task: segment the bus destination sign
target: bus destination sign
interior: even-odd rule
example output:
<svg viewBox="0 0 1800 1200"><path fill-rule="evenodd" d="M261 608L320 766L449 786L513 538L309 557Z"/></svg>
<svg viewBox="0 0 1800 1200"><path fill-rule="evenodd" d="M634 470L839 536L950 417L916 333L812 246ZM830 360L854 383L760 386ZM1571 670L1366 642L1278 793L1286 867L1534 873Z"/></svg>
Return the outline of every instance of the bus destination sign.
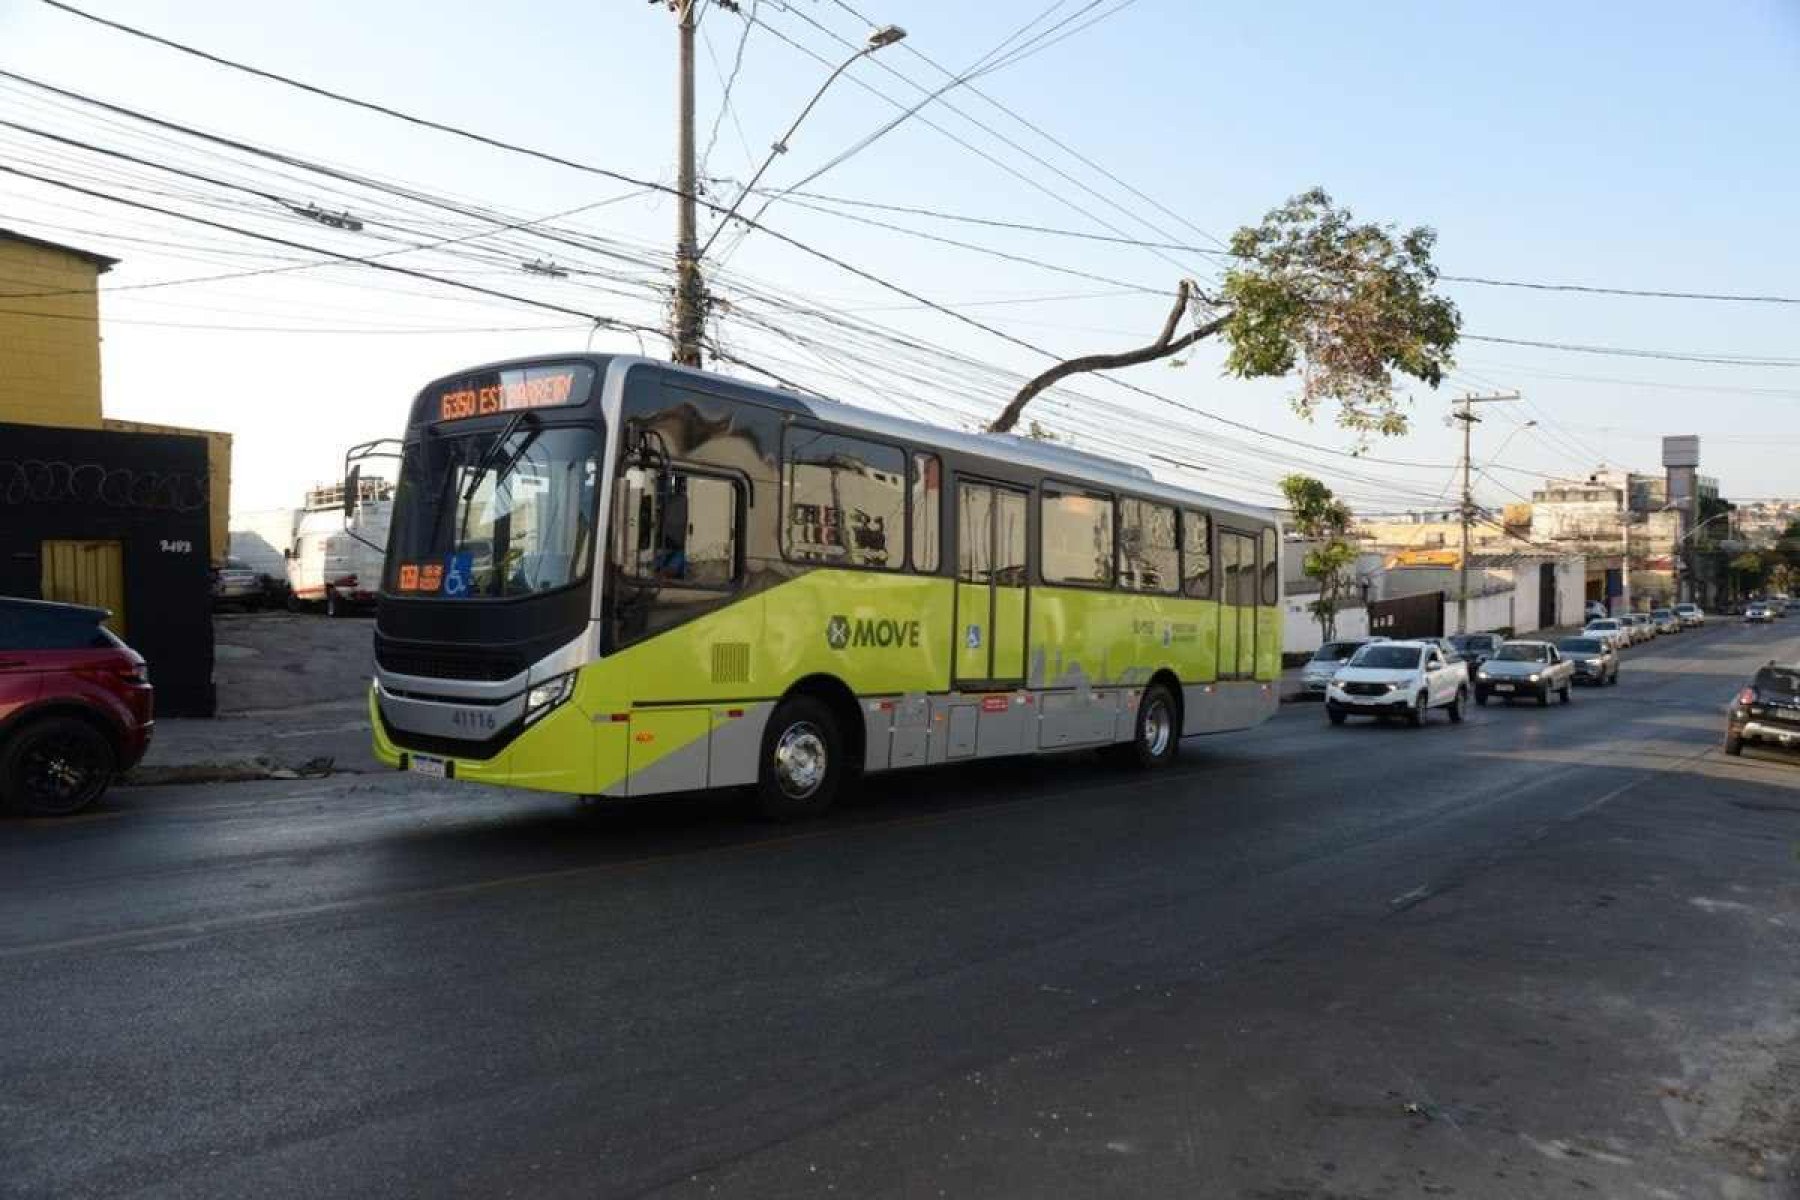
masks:
<svg viewBox="0 0 1800 1200"><path fill-rule="evenodd" d="M438 421L451 421L533 408L579 404L586 401L593 382L593 369L585 363L505 369L459 379L437 393Z"/></svg>

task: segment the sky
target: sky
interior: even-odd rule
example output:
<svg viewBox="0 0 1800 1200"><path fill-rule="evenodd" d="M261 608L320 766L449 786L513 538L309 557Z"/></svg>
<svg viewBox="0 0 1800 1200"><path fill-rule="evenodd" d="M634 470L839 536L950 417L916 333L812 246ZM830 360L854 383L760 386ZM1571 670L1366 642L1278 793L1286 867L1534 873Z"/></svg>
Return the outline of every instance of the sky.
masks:
<svg viewBox="0 0 1800 1200"><path fill-rule="evenodd" d="M1437 264L1448 275L1649 290L1800 297L1800 160L1791 152L1800 96L1800 3L1222 5L1183 0L760 0L703 7L698 58L699 129L710 196L726 205L826 77L877 24L901 24L908 38L856 63L826 92L764 177L790 188L974 64L1003 64L947 91L801 189L771 206L763 222L805 246L727 229L709 253L721 345L766 372L855 403L969 428L1054 357L1136 346L1154 334L1180 278L1217 279L1219 242L1290 195L1319 184L1361 218L1438 230ZM293 505L307 486L338 476L348 444L399 434L411 395L436 376L497 358L591 347L661 356L675 214L668 194L458 139L201 61L31 0L0 0L0 69L186 126L410 189L417 201L349 186L0 77L0 164L167 211L162 214L0 172L0 226L120 257L103 282L103 375L108 415L234 433L234 510ZM1290 383L1225 378L1218 346L1049 394L1031 411L1057 435L1203 490L1266 504L1288 470L1319 475L1365 513L1450 506L1459 438L1446 420L1453 395L1518 390L1520 402L1487 405L1475 439L1479 497L1495 506L1528 496L1536 477L1581 475L1603 464L1658 472L1663 434L1700 434L1703 471L1738 499L1800 494L1800 306L1566 293L1444 282L1465 317L1455 374L1438 391L1406 381L1411 429L1349 458L1357 443L1325 414L1308 425L1289 406ZM504 11L459 1L248 5L212 0L75 0L78 7L214 54L642 181L674 182L676 39L670 12L644 0L527 0ZM1787 359L1761 366L1567 351L1473 339L1498 338L1704 357ZM428 281L358 265L320 265L321 251L370 256L436 276ZM311 204L366 220L362 232L337 231L291 211ZM580 209L554 222L581 244L496 228ZM924 213L1051 227L1117 241L997 228ZM555 261L567 279L526 272L527 260ZM967 243L948 246L851 216ZM171 283L256 269L248 278Z"/></svg>

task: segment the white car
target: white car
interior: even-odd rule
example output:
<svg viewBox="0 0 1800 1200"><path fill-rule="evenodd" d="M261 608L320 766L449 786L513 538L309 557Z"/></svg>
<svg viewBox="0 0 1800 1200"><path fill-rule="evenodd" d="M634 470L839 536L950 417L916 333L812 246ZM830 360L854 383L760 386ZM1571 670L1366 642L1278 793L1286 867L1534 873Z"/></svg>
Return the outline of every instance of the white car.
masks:
<svg viewBox="0 0 1800 1200"><path fill-rule="evenodd" d="M1601 638L1610 642L1616 651L1621 650L1632 643L1631 635L1626 625L1619 618L1603 618L1588 622L1582 633L1583 637Z"/></svg>
<svg viewBox="0 0 1800 1200"><path fill-rule="evenodd" d="M1469 690L1467 665L1459 660L1451 663L1437 645L1410 640L1365 645L1330 679L1325 696L1328 719L1339 726L1352 714L1377 717L1404 716L1416 727L1423 724L1431 708L1443 708L1452 722L1461 722Z"/></svg>
<svg viewBox="0 0 1800 1200"><path fill-rule="evenodd" d="M1695 603L1681 603L1674 606L1674 611L1683 626L1701 626L1705 624L1706 618L1704 611Z"/></svg>

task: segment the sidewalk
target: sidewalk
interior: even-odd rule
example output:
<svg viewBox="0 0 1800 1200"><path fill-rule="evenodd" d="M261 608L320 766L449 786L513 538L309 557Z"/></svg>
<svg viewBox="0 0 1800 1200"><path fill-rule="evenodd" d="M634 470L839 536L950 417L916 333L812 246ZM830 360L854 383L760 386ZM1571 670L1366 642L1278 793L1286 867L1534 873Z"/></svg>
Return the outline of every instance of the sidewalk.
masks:
<svg viewBox="0 0 1800 1200"><path fill-rule="evenodd" d="M371 622L360 619L329 619L311 614L265 613L215 615L215 676L220 714L212 719L159 718L146 758L122 782L128 785L244 780L384 770L371 751L365 695L373 671Z"/></svg>
<svg viewBox="0 0 1800 1200"><path fill-rule="evenodd" d="M379 771L387 769L373 757L367 711L360 698L225 715L212 719L159 719L146 758L122 781L129 785L246 780Z"/></svg>

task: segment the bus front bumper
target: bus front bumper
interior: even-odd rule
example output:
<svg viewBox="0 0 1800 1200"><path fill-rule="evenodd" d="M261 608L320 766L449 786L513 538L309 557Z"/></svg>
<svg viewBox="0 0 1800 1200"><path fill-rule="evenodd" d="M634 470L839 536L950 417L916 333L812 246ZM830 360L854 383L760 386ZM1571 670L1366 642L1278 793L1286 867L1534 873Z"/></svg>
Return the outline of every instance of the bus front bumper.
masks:
<svg viewBox="0 0 1800 1200"><path fill-rule="evenodd" d="M410 744L406 731L391 727L382 713L377 688L371 687L367 698L375 757L385 765L425 776L575 795L600 795L616 790L624 774L626 726L604 719L595 721L573 700L565 702L521 731L490 757L475 757L460 753L434 740L428 745Z"/></svg>

